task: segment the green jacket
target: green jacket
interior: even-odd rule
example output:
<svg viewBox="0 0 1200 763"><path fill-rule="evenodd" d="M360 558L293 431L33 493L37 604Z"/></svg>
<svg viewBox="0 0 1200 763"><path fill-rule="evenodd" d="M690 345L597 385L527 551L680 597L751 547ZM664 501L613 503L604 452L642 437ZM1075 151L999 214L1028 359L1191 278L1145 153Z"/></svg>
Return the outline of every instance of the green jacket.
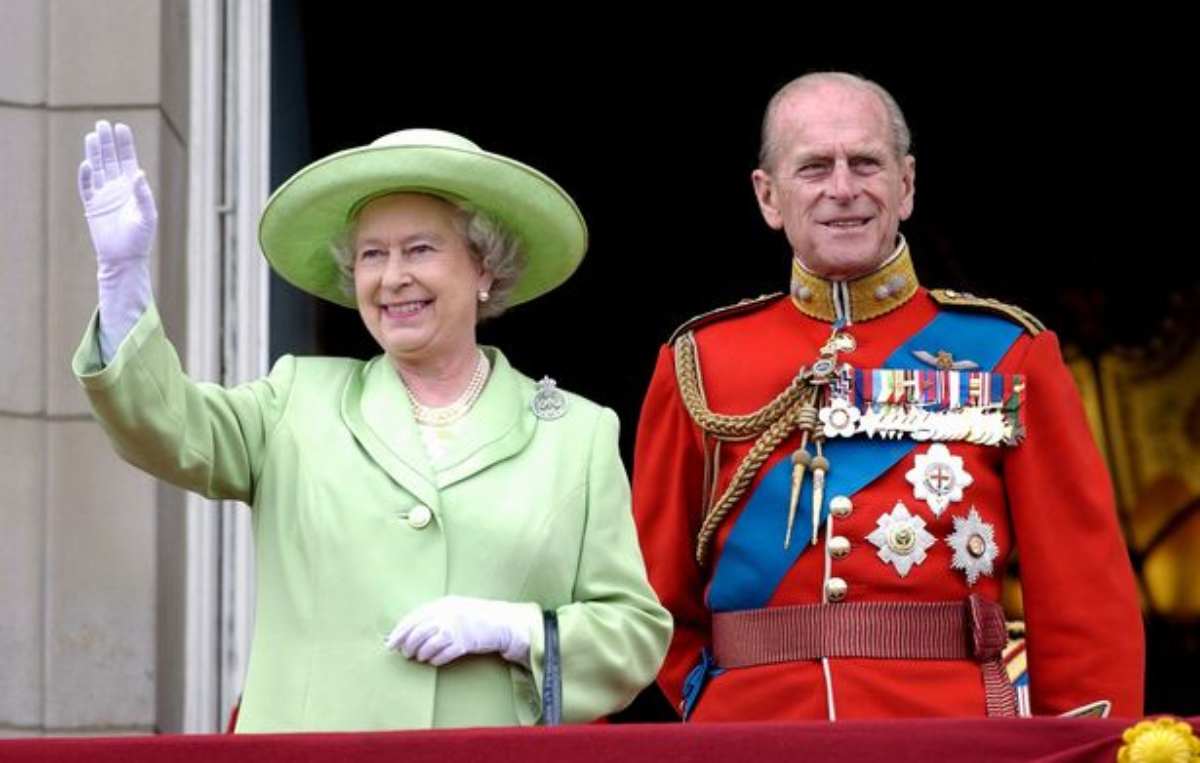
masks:
<svg viewBox="0 0 1200 763"><path fill-rule="evenodd" d="M450 594L529 603L529 608L557 611L562 659L564 721L586 721L621 708L654 678L667 646L672 622L648 585L631 515L628 481L617 448L618 420L613 412L567 392L567 413L557 420L541 420L530 409L536 386L491 348L492 373L480 398L463 423L469 433L436 473L430 468L399 377L382 355L366 363L347 359L282 357L265 378L229 389L188 380L152 306L140 319L107 367L100 358L94 317L73 360L73 368L118 453L132 464L162 479L212 498L236 499L252 506L257 568L256 621L238 731L350 730L532 724L539 719L543 633L533 634L530 671L492 655L466 656L437 669L384 648L385 637L401 617L422 603ZM423 505L433 513L427 525L408 521L412 510Z"/></svg>

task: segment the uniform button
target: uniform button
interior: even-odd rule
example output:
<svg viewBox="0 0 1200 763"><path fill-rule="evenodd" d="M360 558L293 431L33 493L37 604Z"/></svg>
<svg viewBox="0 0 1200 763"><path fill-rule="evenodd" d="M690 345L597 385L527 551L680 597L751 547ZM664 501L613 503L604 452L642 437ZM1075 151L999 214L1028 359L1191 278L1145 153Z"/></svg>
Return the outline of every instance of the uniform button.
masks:
<svg viewBox="0 0 1200 763"><path fill-rule="evenodd" d="M825 591L827 600L834 603L842 601L846 598L848 587L844 579L837 577L831 577L825 584Z"/></svg>
<svg viewBox="0 0 1200 763"><path fill-rule="evenodd" d="M422 529L428 525L432 518L432 513L430 509L423 505L418 505L411 510L408 515L408 524L414 529Z"/></svg>
<svg viewBox="0 0 1200 763"><path fill-rule="evenodd" d="M852 501L846 496L839 495L832 498L830 502L830 510L834 517L841 519L848 517L851 513L853 509Z"/></svg>
<svg viewBox="0 0 1200 763"><path fill-rule="evenodd" d="M835 559L841 559L846 557L849 553L851 549L851 545L847 537L843 536L833 536L828 543L828 550L831 557Z"/></svg>

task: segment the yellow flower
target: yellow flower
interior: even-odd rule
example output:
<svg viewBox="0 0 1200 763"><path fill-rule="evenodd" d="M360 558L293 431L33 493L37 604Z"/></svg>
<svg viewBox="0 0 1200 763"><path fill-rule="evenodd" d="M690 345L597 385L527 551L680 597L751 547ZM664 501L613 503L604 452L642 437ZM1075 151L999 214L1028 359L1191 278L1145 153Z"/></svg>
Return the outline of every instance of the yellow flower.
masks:
<svg viewBox="0 0 1200 763"><path fill-rule="evenodd" d="M1168 717L1140 722L1125 731L1121 737L1125 743L1119 750L1117 758L1118 763L1200 763L1200 741L1187 723Z"/></svg>

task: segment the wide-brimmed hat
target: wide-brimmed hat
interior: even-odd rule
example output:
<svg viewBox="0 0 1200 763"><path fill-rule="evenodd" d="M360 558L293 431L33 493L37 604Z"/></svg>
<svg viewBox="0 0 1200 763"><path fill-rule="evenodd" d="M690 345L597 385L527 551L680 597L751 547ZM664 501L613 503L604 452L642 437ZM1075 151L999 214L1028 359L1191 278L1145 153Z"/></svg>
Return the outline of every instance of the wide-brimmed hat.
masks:
<svg viewBox="0 0 1200 763"><path fill-rule="evenodd" d="M551 179L534 168L504 156L487 152L463 137L442 130L408 129L386 135L368 145L338 152L301 169L278 188L268 200L260 220L259 239L265 256L279 275L302 290L343 306L356 307L355 296L344 291L342 278L329 245L367 201L394 192L422 192L453 200L464 201L501 222L521 243L526 265L508 299L510 305L528 301L561 285L577 268L587 248L587 228L579 209L567 193Z"/></svg>

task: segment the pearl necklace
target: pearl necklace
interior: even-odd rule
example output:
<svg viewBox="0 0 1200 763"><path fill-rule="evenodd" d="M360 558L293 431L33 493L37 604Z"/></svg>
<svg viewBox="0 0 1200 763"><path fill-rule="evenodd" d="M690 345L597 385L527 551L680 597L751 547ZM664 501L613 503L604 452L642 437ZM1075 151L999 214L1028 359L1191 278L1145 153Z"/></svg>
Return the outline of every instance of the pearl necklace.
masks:
<svg viewBox="0 0 1200 763"><path fill-rule="evenodd" d="M454 422L463 417L480 397L490 372L490 364L485 354L479 350L477 363L469 383L458 399L445 406L434 407L425 405L419 402L406 383L401 378L410 400L414 419L419 424L429 426L445 426Z"/></svg>

